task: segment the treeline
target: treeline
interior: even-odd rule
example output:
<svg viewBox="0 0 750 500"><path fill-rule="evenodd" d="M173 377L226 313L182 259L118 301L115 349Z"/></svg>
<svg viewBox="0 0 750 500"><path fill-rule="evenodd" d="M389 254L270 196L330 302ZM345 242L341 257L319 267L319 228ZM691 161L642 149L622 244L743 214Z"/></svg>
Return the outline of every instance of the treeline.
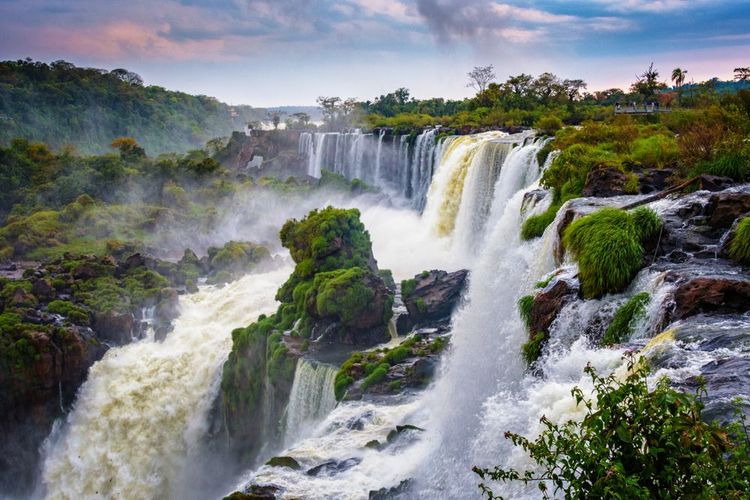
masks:
<svg viewBox="0 0 750 500"><path fill-rule="evenodd" d="M66 61L56 61L50 64L28 60L0 61L0 144L9 145L13 139L19 138L46 143L55 149L70 145L86 155L106 152L114 138L124 136L134 137L149 154L168 152L183 152L203 146L209 139L230 135L233 130L242 130L247 122L265 118L265 110L242 106L231 107L211 97L195 96L180 92L170 91L158 86L144 86L141 77L124 69L108 70L78 67Z"/></svg>

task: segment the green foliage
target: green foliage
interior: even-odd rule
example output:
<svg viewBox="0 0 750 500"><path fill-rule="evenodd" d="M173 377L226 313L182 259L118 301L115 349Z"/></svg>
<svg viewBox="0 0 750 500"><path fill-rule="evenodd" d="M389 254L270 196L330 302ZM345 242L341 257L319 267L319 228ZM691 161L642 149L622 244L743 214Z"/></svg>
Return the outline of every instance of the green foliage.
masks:
<svg viewBox="0 0 750 500"><path fill-rule="evenodd" d="M520 316L527 328L529 327L531 320L531 313L535 297L532 295L527 295L520 298L518 302L518 308Z"/></svg>
<svg viewBox="0 0 750 500"><path fill-rule="evenodd" d="M362 383L361 387L363 391L371 386L379 383L383 381L388 373L389 367L388 363L381 363L370 373L365 377Z"/></svg>
<svg viewBox="0 0 750 500"><path fill-rule="evenodd" d="M667 135L657 134L648 137L640 138L634 141L631 147L630 160L635 163L643 167L650 168L664 168L674 166L678 159L678 148L676 138L672 135Z"/></svg>
<svg viewBox="0 0 750 500"><path fill-rule="evenodd" d="M620 343L626 339L632 334L635 322L642 318L645 313L646 307L650 300L650 294L646 292L641 292L632 297L616 311L612 321L605 332L601 342L605 346L609 346Z"/></svg>
<svg viewBox="0 0 750 500"><path fill-rule="evenodd" d="M746 265L750 265L750 217L743 217L738 223L732 235L732 238L729 247L729 254L732 259Z"/></svg>
<svg viewBox="0 0 750 500"><path fill-rule="evenodd" d="M537 153L537 162L540 167L544 166L550 154L554 151L555 147L554 145L554 141L548 141Z"/></svg>
<svg viewBox="0 0 750 500"><path fill-rule="evenodd" d="M522 356L527 365L532 365L541 356L542 350L549 337L548 333L544 332L535 332L530 334L529 340L522 345Z"/></svg>
<svg viewBox="0 0 750 500"><path fill-rule="evenodd" d="M375 293L365 280L370 272L356 266L355 268L343 269L316 274L313 283L313 288L308 297L314 294L316 312L318 316L338 316L344 325L352 325L368 310L372 307Z"/></svg>
<svg viewBox="0 0 750 500"><path fill-rule="evenodd" d="M102 153L108 150L112 140L121 136L132 136L150 153L182 152L200 147L212 138L229 135L232 131L242 129L245 123L262 117L265 111L243 106L229 106L212 98L171 91L157 86L144 86L137 75L123 70L108 71L91 68L80 68L62 60L49 64L20 60L0 62L0 115L10 126L0 127L0 143L8 143L16 137L45 142L56 148L71 144L84 153Z"/></svg>
<svg viewBox="0 0 750 500"><path fill-rule="evenodd" d="M556 203L565 198L581 196L589 172L595 168L613 168L622 169L621 159L615 153L600 146L593 146L582 143L576 143L562 151L545 171L542 176L541 183L546 187L553 189Z"/></svg>
<svg viewBox="0 0 750 500"><path fill-rule="evenodd" d="M416 288L416 279L405 279L407 280L402 280L401 285L401 291L402 299L406 300L409 297L413 294Z"/></svg>
<svg viewBox="0 0 750 500"><path fill-rule="evenodd" d="M77 306L70 301L56 300L52 300L47 307L49 312L55 314L59 314L70 319L74 324L87 325L89 322L89 315L87 311L81 307Z"/></svg>
<svg viewBox="0 0 750 500"><path fill-rule="evenodd" d="M406 359L410 355L410 351L408 347L404 346L400 346L389 351L387 353L383 358L384 361L390 365L394 365L399 363Z"/></svg>
<svg viewBox="0 0 750 500"><path fill-rule="evenodd" d="M536 484L544 498L743 498L750 489L750 440L744 415L738 414L739 422L728 427L701 421L701 412L704 407L700 397L682 393L671 388L667 379L660 379L653 391L649 390L646 372L630 361L631 370L624 381L613 375L601 377L589 366L585 371L591 376L594 387L593 399L589 399L579 387L571 392L578 405L585 405L585 415L580 422L570 421L558 424L542 417L543 430L535 440L510 432L505 437L525 451L536 465L532 470L522 471L497 467L490 469L474 467L474 471L485 481L490 480L503 483L519 481L528 484ZM489 485L482 483L479 488L490 498L498 498Z"/></svg>
<svg viewBox="0 0 750 500"><path fill-rule="evenodd" d="M545 135L553 135L559 130L563 127L563 123L561 119L554 115L545 115L534 123L534 128L540 132Z"/></svg>
<svg viewBox="0 0 750 500"><path fill-rule="evenodd" d="M624 290L641 267L644 253L642 242L651 237L660 224L658 216L648 209L634 211L632 214L615 208L603 208L575 221L566 228L563 240L565 247L573 256L578 263L581 286L585 298L596 298L608 293L615 293Z"/></svg>
<svg viewBox="0 0 750 500"><path fill-rule="evenodd" d="M251 271L256 266L264 261L270 260L271 256L268 249L260 245L249 242L233 241L229 241L222 248L211 247L207 250L209 262L211 269L211 274L209 277L209 283L225 283Z"/></svg>
<svg viewBox="0 0 750 500"><path fill-rule="evenodd" d="M739 151L729 151L721 154L714 159L697 164L690 174L694 175L707 174L728 177L738 182L744 182L750 179L750 156L746 155Z"/></svg>
<svg viewBox="0 0 750 500"><path fill-rule="evenodd" d="M523 222L521 230L521 236L522 240L530 240L542 236L547 227L553 222L561 205L557 203L553 203L549 208L540 214L533 215L529 217Z"/></svg>

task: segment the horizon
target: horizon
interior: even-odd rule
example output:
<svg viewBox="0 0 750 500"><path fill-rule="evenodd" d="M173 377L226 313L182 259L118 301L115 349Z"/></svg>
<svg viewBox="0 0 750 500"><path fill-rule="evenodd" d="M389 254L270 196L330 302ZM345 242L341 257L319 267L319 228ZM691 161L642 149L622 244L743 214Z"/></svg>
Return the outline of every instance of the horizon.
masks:
<svg viewBox="0 0 750 500"><path fill-rule="evenodd" d="M666 0L592 0L577 2L542 0L534 2L475 0L351 0L313 4L308 0L224 0L218 3L205 0L168 0L155 6L143 0L102 4L88 0L65 2L58 0L7 0L0 3L2 36L1 59L66 60L80 66L115 68L124 67L141 75L146 83L193 94L211 95L228 104L259 107L314 106L316 97L335 95L370 100L404 86L417 98L461 99L473 95L466 85L466 74L474 66L493 65L499 81L520 73L537 75L547 70L564 78L583 78L591 91L615 87L625 89L653 61L662 81L668 81L673 67L688 69L687 82L718 78L731 81L733 68L750 64L750 6L747 2Z"/></svg>

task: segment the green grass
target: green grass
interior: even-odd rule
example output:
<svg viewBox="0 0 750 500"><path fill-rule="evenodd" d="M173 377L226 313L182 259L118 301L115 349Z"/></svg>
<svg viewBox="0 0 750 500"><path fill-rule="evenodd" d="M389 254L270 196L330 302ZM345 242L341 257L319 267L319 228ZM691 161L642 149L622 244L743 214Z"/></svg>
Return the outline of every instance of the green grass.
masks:
<svg viewBox="0 0 750 500"><path fill-rule="evenodd" d="M565 247L578 263L580 282L585 299L598 298L605 294L621 292L628 286L642 265L644 251L642 242L653 236L660 226L661 222L656 214L648 208L637 209L631 213L616 208L603 208L575 221L566 229L563 240Z"/></svg>
<svg viewBox="0 0 750 500"><path fill-rule="evenodd" d="M744 217L737 225L729 247L729 254L732 259L738 262L746 265L750 265L750 217Z"/></svg>
<svg viewBox="0 0 750 500"><path fill-rule="evenodd" d="M544 345L548 339L548 334L544 332L537 332L530 336L529 341L522 345L522 356L527 365L530 365L537 361L541 355Z"/></svg>
<svg viewBox="0 0 750 500"><path fill-rule="evenodd" d="M620 343L628 338L632 333L635 322L645 314L646 307L650 300L650 295L646 292L642 292L635 295L617 310L601 341L602 345L609 346Z"/></svg>
<svg viewBox="0 0 750 500"><path fill-rule="evenodd" d="M520 298L518 302L518 307L520 316L527 328L529 327L531 319L531 311L533 306L534 300L534 295L527 295Z"/></svg>
<svg viewBox="0 0 750 500"><path fill-rule="evenodd" d="M402 297L405 301L413 293L416 287L416 279L408 279L401 282L401 291Z"/></svg>
<svg viewBox="0 0 750 500"><path fill-rule="evenodd" d="M523 222L521 230L521 240L530 240L542 236L547 227L553 222L559 209L561 204L554 203L546 210L540 214L530 216Z"/></svg>

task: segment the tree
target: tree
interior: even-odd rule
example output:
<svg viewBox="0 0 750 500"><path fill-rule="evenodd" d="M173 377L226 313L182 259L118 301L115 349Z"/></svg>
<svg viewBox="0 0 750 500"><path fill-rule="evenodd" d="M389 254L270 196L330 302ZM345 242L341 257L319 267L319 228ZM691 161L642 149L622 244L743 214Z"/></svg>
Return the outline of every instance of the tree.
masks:
<svg viewBox="0 0 750 500"><path fill-rule="evenodd" d="M682 69L678 67L673 70L672 73L671 78L675 85L677 89L681 89L684 84L686 77L687 71Z"/></svg>
<svg viewBox="0 0 750 500"><path fill-rule="evenodd" d="M580 97L581 91L587 88L587 84L583 80L579 79L565 79L562 84L569 102L572 102Z"/></svg>
<svg viewBox="0 0 750 500"><path fill-rule="evenodd" d="M492 64L487 66L475 66L471 72L467 73L470 82L465 86L473 88L479 93L483 93L487 87L489 83L493 81L496 77L493 66Z"/></svg>
<svg viewBox="0 0 750 500"><path fill-rule="evenodd" d="M285 114L286 113L276 110L274 111L268 112L268 115L271 120L275 130L278 129L281 119L281 115Z"/></svg>
<svg viewBox="0 0 750 500"><path fill-rule="evenodd" d="M298 112L291 115L296 119L298 123L304 127L308 125L311 119L310 115L304 112Z"/></svg>
<svg viewBox="0 0 750 500"><path fill-rule="evenodd" d="M592 377L594 390L592 399L588 399L580 388L574 388L572 393L577 405L585 405L586 414L581 421L556 424L542 416L543 430L534 441L509 431L505 436L515 445L522 448L538 466L537 470L520 471L497 467L491 469L473 468L483 480L506 482L517 481L536 484L544 497L585 498L743 498L750 489L750 438L744 415L737 409L735 423L727 427L704 422L700 416L704 406L700 398L706 394L701 386L696 395L686 394L671 388L667 379L661 379L653 390L649 389L645 364L630 357L628 374L624 381L613 375L601 378L590 365L584 371ZM489 485L481 484L480 489L491 498L496 498Z"/></svg>
<svg viewBox="0 0 750 500"><path fill-rule="evenodd" d="M117 137L111 143L111 147L119 150L121 158L125 160L137 160L145 157L146 155L144 149L140 147L135 139L131 137Z"/></svg>
<svg viewBox="0 0 750 500"><path fill-rule="evenodd" d="M319 96L316 101L321 109L323 116L323 120L327 127L332 130L336 124L338 108L341 101L341 97L329 97Z"/></svg>
<svg viewBox="0 0 750 500"><path fill-rule="evenodd" d="M539 75L539 77L531 83L531 90L543 103L547 103L552 95L562 92L563 88L559 79L556 75L546 72Z"/></svg>
<svg viewBox="0 0 750 500"><path fill-rule="evenodd" d="M750 67L742 67L738 68L734 69L735 76L735 80L740 81L750 81Z"/></svg>
<svg viewBox="0 0 750 500"><path fill-rule="evenodd" d="M517 96L521 97L527 95L530 87L533 81L533 77L531 75L523 74L523 73L517 76L512 76L506 81L505 85L508 90Z"/></svg>
<svg viewBox="0 0 750 500"><path fill-rule="evenodd" d="M144 82L140 75L122 68L116 68L109 73L118 78L124 82L136 86L142 86Z"/></svg>
<svg viewBox="0 0 750 500"><path fill-rule="evenodd" d="M658 82L659 72L654 67L653 61L645 72L640 75L636 75L636 82L631 86L631 90L641 94L647 99L654 96L657 90L666 88L666 84Z"/></svg>

